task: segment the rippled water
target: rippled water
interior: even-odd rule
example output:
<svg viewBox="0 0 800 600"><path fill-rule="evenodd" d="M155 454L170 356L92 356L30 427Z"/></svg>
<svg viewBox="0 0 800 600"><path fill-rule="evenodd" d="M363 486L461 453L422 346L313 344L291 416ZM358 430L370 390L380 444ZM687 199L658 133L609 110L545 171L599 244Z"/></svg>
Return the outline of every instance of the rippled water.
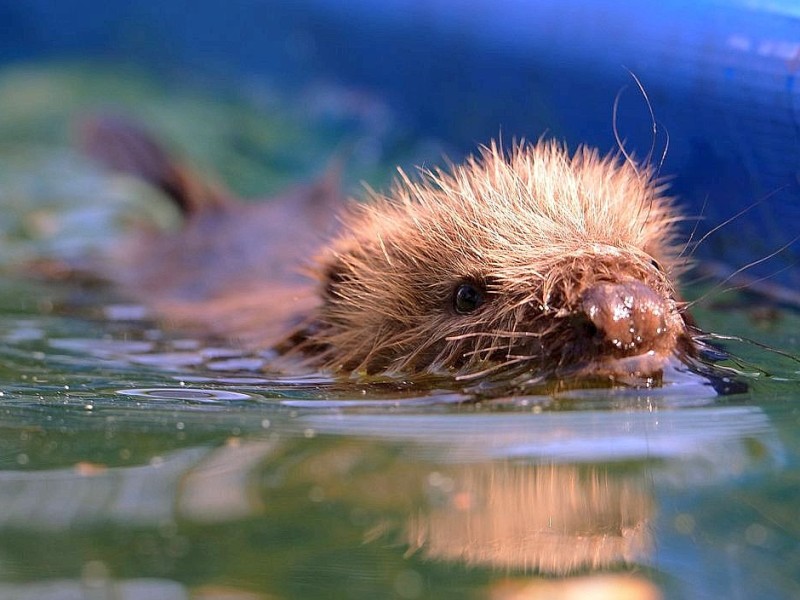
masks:
<svg viewBox="0 0 800 600"><path fill-rule="evenodd" d="M291 378L266 372L263 357L212 346L155 327L140 308L66 285L37 283L6 274L0 286L0 599L80 599L467 598L799 598L800 594L800 378L797 362L745 343L731 347L741 360L727 363L749 382L749 393L719 397L699 379L675 376L669 387L652 390L582 390L472 402L469 395L435 381L336 381L323 374ZM701 323L715 330L744 334L799 355L797 315L779 309L767 316L744 303L697 313ZM12 239L7 226L2 248L15 255L25 240ZM4 179L2 194L28 198Z"/></svg>

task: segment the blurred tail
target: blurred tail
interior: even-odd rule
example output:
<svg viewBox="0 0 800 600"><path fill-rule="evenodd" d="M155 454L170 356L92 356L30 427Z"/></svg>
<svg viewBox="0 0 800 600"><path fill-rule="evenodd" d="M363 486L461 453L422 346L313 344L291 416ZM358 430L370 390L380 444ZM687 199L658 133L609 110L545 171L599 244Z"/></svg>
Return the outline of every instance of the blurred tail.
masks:
<svg viewBox="0 0 800 600"><path fill-rule="evenodd" d="M149 132L135 122L117 116L101 116L84 120L79 127L79 143L85 153L110 169L140 178L159 189L175 202L183 214L188 216L201 210L226 205L230 198L229 194L205 181L190 169L176 161Z"/></svg>

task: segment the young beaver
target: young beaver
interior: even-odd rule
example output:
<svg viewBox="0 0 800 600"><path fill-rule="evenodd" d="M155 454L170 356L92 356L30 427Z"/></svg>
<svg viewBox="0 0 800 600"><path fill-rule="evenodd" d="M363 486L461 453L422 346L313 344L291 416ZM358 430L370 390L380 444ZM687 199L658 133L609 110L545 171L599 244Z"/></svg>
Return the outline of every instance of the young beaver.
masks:
<svg viewBox="0 0 800 600"><path fill-rule="evenodd" d="M466 380L492 373L522 375L530 380L578 375L624 381L657 379L668 360L695 355L694 330L676 295L675 280L684 265L676 241L677 211L651 169L582 147L572 156L561 143L517 144L507 153L494 142L462 165L424 173L415 181L402 172L387 195L370 192L367 204L343 203L331 181L299 189L265 203L243 203L203 184L174 161L140 128L115 118L90 122L84 129L88 152L112 166L145 179L171 196L187 216L181 232L140 234L103 268L104 274L169 320L200 325L202 330L299 358L312 367L344 373L444 373ZM317 248L310 270L307 258Z"/></svg>

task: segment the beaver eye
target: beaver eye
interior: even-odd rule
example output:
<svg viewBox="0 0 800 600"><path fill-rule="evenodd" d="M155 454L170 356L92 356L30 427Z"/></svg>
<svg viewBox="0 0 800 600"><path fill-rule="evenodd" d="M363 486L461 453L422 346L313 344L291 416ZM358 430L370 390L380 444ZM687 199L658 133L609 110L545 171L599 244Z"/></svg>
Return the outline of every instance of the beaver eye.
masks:
<svg viewBox="0 0 800 600"><path fill-rule="evenodd" d="M651 264L657 271L662 272L664 271L659 263L659 262L654 259L652 259L651 262Z"/></svg>
<svg viewBox="0 0 800 600"><path fill-rule="evenodd" d="M473 283L462 283L455 290L453 298L453 305L456 312L460 314L467 314L476 310L484 301L484 291L477 285Z"/></svg>

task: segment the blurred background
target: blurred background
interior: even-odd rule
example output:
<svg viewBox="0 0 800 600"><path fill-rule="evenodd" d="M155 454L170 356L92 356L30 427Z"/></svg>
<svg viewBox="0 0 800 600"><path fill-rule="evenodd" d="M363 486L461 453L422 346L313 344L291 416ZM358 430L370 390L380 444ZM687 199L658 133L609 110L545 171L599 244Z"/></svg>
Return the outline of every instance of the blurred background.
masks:
<svg viewBox="0 0 800 600"><path fill-rule="evenodd" d="M320 86L337 85L349 91L338 100L377 112L373 123L378 127L384 105L412 136L435 139L454 161L501 132L505 140L546 135L566 140L571 147L585 142L606 151L616 150L613 113L618 98L616 127L628 150L660 167L691 216L702 216L695 239L753 204L750 210L703 241L699 255L721 260L734 269L791 245L778 256L754 267L751 272L790 284L800 284L797 244L790 244L800 230L798 92L795 82L800 62L800 4L792 0L739 0L582 2L577 0L230 0L224 4L191 0L161 0L157 2L0 0L0 67L45 61L90 60L97 64L134 67L174 85L199 85L218 92L259 82L311 102Z"/></svg>

